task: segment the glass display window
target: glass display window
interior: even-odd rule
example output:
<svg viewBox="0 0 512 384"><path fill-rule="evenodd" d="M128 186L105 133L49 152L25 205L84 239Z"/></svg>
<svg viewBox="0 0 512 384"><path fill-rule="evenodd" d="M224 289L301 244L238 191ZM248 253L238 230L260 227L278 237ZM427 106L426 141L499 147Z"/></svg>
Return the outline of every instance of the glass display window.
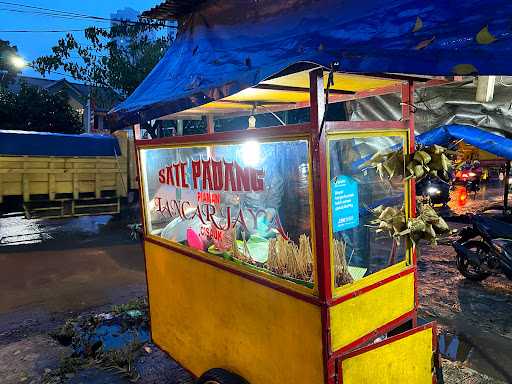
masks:
<svg viewBox="0 0 512 384"><path fill-rule="evenodd" d="M146 231L148 236L183 246L193 251L213 255L262 273L278 277L311 288L314 284L314 261L312 249L309 144L307 140L285 140L270 142L260 142L252 140L243 143L199 145L179 147L145 148L140 149L140 161Z"/></svg>
<svg viewBox="0 0 512 384"><path fill-rule="evenodd" d="M375 209L389 207L406 212L406 194L407 182L400 176L387 177L380 174L377 169L368 165L368 161L376 154L381 153L397 152L397 161L400 166L404 167L404 158L403 149L406 138L405 133L368 135L347 134L331 135L328 141L329 189L329 207L331 226L331 255L334 289L346 286L406 260L407 252L405 241L397 241L390 236L389 231L377 231L372 222L375 218Z"/></svg>

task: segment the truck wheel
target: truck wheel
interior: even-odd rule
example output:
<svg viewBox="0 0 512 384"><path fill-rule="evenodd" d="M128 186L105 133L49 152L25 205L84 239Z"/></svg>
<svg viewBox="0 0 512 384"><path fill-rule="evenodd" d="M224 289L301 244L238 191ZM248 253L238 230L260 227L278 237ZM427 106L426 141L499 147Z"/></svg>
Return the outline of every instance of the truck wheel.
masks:
<svg viewBox="0 0 512 384"><path fill-rule="evenodd" d="M196 384L250 384L246 380L239 376L223 369L218 368L214 368L206 372L198 379L197 378Z"/></svg>

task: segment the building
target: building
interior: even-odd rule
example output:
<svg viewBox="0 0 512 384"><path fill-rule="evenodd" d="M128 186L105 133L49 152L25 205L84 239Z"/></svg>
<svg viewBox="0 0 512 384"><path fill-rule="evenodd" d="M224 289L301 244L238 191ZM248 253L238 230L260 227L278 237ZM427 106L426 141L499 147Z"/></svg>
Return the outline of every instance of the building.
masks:
<svg viewBox="0 0 512 384"><path fill-rule="evenodd" d="M77 111L82 118L84 131L87 132L100 132L109 131L106 121L107 112L116 104L121 100L119 96L106 89L68 81L67 79L54 80L24 76L17 76L12 83L8 84L8 89L15 93L19 92L23 83L36 88L44 89L53 94L60 92L65 92L68 98L68 102L71 107Z"/></svg>

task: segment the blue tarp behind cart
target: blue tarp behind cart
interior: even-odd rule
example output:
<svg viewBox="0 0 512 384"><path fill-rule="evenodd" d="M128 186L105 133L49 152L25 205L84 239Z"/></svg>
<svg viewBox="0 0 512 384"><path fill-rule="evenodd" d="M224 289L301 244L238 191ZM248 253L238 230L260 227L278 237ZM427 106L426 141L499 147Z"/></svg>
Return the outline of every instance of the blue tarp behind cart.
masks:
<svg viewBox="0 0 512 384"><path fill-rule="evenodd" d="M76 157L105 156L119 156L121 153L117 139L111 136L95 135L91 134L73 135L51 133L20 131L0 130L0 156L5 155L18 156L22 155L33 156L57 156Z"/></svg>
<svg viewBox="0 0 512 384"><path fill-rule="evenodd" d="M493 154L497 156L512 160L512 140L486 131L482 129L473 126L453 124L439 127L416 136L415 139L416 143L425 146L431 146L435 144L443 146L447 146L452 143L460 140L475 147ZM365 163L371 159L372 155L368 155L356 161L351 165L355 173ZM388 149L389 151L398 150L400 146L394 146Z"/></svg>
<svg viewBox="0 0 512 384"><path fill-rule="evenodd" d="M468 74L511 74L512 46L512 2L501 0L474 0L456 1L434 0L262 0L249 2L245 0L213 0L207 2L185 20L177 38L161 61L128 99L113 110L115 116L128 124L154 118L180 111L231 95L281 71L291 65L302 62L314 63L328 68L333 61L340 61L340 71L364 73L399 73L441 75Z"/></svg>
<svg viewBox="0 0 512 384"><path fill-rule="evenodd" d="M467 125L446 125L424 133L416 137L416 141L420 144L427 146L436 144L445 146L451 142L458 140L462 140L466 143L500 157L512 160L512 140L486 131L476 127Z"/></svg>

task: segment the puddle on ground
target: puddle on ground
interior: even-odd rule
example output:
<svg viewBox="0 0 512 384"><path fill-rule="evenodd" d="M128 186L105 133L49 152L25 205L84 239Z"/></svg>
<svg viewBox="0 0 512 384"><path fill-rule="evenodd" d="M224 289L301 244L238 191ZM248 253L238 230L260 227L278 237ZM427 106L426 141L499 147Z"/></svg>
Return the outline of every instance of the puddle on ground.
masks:
<svg viewBox="0 0 512 384"><path fill-rule="evenodd" d="M113 319L98 326L81 341L73 346L76 353L82 356L86 356L99 350L106 352L114 350L118 350L133 343L138 344L142 344L149 341L149 331L146 325L141 324L137 326L132 325L128 326L119 323L118 319Z"/></svg>
<svg viewBox="0 0 512 384"><path fill-rule="evenodd" d="M86 357L94 356L98 353L119 350L131 345L141 345L149 341L149 327L147 315L147 307L140 310L128 310L116 314L111 312L107 313L103 313L84 318L77 318L66 323L54 336L61 344L72 347L75 356Z"/></svg>
<svg viewBox="0 0 512 384"><path fill-rule="evenodd" d="M438 334L438 347L440 355L448 360L463 362L467 360L470 354L473 349L473 345L462 336L456 335L452 333L445 332L445 333ZM418 316L418 326L424 325L429 323L429 321Z"/></svg>
<svg viewBox="0 0 512 384"><path fill-rule="evenodd" d="M473 349L473 345L466 341L461 337L449 333L445 333L438 336L438 345L440 354L445 358L450 359L448 360L463 362L467 360L469 356Z"/></svg>
<svg viewBox="0 0 512 384"><path fill-rule="evenodd" d="M457 333L448 332L444 332L438 335L438 346L440 355L444 358L456 362L460 362L469 367L477 371L490 377L512 383L512 373L510 367L510 351L509 342L505 339L488 335L483 336L472 331L461 331L465 328L457 327ZM418 324L423 325L428 323L427 319L418 318Z"/></svg>
<svg viewBox="0 0 512 384"><path fill-rule="evenodd" d="M13 246L45 243L50 240L59 239L65 239L71 237L78 239L101 235L103 230L109 223L113 219L113 215L84 216L69 218L47 219L27 219L23 216L19 215L0 215L0 246Z"/></svg>

